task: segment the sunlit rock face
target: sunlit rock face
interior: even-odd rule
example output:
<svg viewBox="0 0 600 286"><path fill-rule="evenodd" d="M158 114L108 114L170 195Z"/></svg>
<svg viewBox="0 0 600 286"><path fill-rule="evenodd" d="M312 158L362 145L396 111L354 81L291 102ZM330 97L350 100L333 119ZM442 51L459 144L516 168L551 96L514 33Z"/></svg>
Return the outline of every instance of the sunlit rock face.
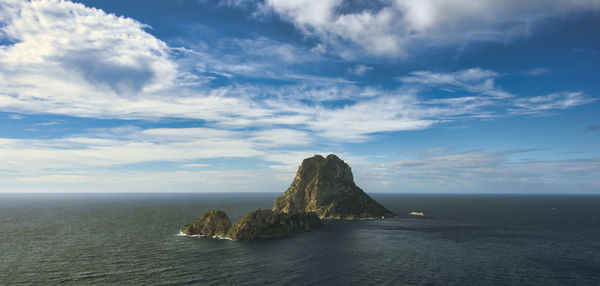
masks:
<svg viewBox="0 0 600 286"><path fill-rule="evenodd" d="M325 158L320 155L304 159L290 187L279 197L274 202L273 211L293 213L298 212L316 212L321 219L351 219L391 217L393 213L374 200L355 184L350 166L334 154L330 154Z"/></svg>

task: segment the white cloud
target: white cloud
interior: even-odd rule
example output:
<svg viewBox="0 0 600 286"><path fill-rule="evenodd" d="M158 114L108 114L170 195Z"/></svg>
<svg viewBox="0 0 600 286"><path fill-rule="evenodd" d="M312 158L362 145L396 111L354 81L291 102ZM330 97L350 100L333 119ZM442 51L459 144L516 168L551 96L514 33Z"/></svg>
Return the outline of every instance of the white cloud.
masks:
<svg viewBox="0 0 600 286"><path fill-rule="evenodd" d="M151 92L167 88L176 76L176 66L169 58L166 44L143 30L146 26L134 20L105 13L101 10L88 8L80 4L62 1L35 1L31 2L8 0L0 4L0 22L4 24L1 29L1 35L6 40L13 41L14 45L2 46L0 53L0 61L3 66L0 80L9 91L16 87L29 87L27 95L20 89L19 97L32 96L40 96L42 89L51 94L64 93L71 97L82 97L82 93L88 93L91 99L100 92L123 96L132 96L141 92ZM78 87L73 91L69 90L74 87Z"/></svg>
<svg viewBox="0 0 600 286"><path fill-rule="evenodd" d="M367 135L372 133L405 130L413 130L424 129L437 122L431 118L435 115L429 113L435 112L433 109L421 108L415 98L409 95L401 95L397 96L390 96L367 101L362 101L354 105L332 110L322 110L316 109L315 120L308 123L311 128L321 133L321 135L335 141L364 141L368 139Z"/></svg>
<svg viewBox="0 0 600 286"><path fill-rule="evenodd" d="M556 109L563 109L579 105L586 104L596 101L597 99L588 96L581 92L564 92L560 93L556 93L540 96L519 98L515 100L515 108L511 112L520 113L533 113L541 111Z"/></svg>
<svg viewBox="0 0 600 286"><path fill-rule="evenodd" d="M538 76L550 73L551 71L551 69L546 67L539 67L535 68L525 72L524 74L531 76Z"/></svg>
<svg viewBox="0 0 600 286"><path fill-rule="evenodd" d="M436 88L453 93L459 93L458 97L439 98L427 100L425 104L432 104L447 111L440 113L440 116L455 116L459 115L471 118L484 117L493 117L522 114L538 114L548 110L559 110L590 103L597 100L581 92L562 92L539 96L521 97L506 91L495 84L495 80L502 75L492 71L475 68L447 73L436 73L428 71L420 71L412 72L407 76L400 77L397 79L407 84L415 85L420 88ZM465 92L473 93L473 96L460 94Z"/></svg>
<svg viewBox="0 0 600 286"><path fill-rule="evenodd" d="M190 66L189 60L199 64L192 68L229 78L242 74L250 75L266 68L257 64L261 62L294 63L306 52L289 45L280 45L268 39L260 38L253 40L228 40L217 45L251 46L257 62L239 62L237 56L219 62L214 55L182 48L171 48L145 31L143 24L131 19L108 14L100 10L69 2L48 0L39 2L13 1L2 2L0 16L2 37L15 43L0 47L0 84L4 87L0 92L0 110L5 112L36 113L50 113L84 117L132 119L158 119L172 117L204 120L209 127L227 130L242 128L261 128L265 134L278 134L279 128L301 130L277 139L302 145L311 142L303 132L335 142L368 140L372 133L422 129L437 123L456 119L497 116L501 111L490 107L507 106L506 102L498 99L516 97L495 85L495 79L501 75L493 71L476 68L447 73L436 73L429 71L417 71L399 79L405 83L415 85L416 89L386 90L366 87L341 79L285 74L278 76L301 83L276 87L254 86L248 84L213 88L201 85L190 87L188 81L201 80L181 66ZM312 24L332 22L337 12L325 13L329 9L340 5L340 1L311 2L305 3L288 2L276 4L292 17L297 9L307 9L300 20L309 30ZM458 93L454 98L423 100L415 93L426 85ZM547 106L554 108L565 108L589 102L572 97L566 103ZM535 102L519 101L517 107L532 110ZM370 67L359 64L354 70L360 74L368 71ZM173 59L173 52L189 54L191 58ZM328 105L328 101L344 101L346 105ZM263 136L262 144L270 144L268 136Z"/></svg>
<svg viewBox="0 0 600 286"><path fill-rule="evenodd" d="M210 164L182 164L181 167L184 168L203 168L211 166Z"/></svg>
<svg viewBox="0 0 600 286"><path fill-rule="evenodd" d="M364 185L365 189L376 192L494 192L502 193L519 192L525 193L536 192L594 192L600 185L600 158L579 160L533 161L512 162L508 160L510 155L520 151L491 153L479 151L444 153L450 149L442 148L443 152L434 152L415 159L405 159L378 163L364 162L355 165L357 183ZM417 153L425 154L427 150Z"/></svg>
<svg viewBox="0 0 600 286"><path fill-rule="evenodd" d="M358 76L361 76L370 71L373 70L373 67L366 65L359 64L361 65L356 65L350 72Z"/></svg>
<svg viewBox="0 0 600 286"><path fill-rule="evenodd" d="M436 73L428 71L416 71L409 74L411 75L398 78L401 81L405 83L414 83L427 86L436 86L451 90L458 88L469 92L482 94L500 98L510 97L515 96L505 91L504 91L496 86L494 80L499 74L490 70L485 70L478 68L470 68L472 69L461 70L449 73Z"/></svg>
<svg viewBox="0 0 600 286"><path fill-rule="evenodd" d="M185 192L282 192L290 185L293 173L269 169L265 170L212 170L208 168L190 168L179 170L160 171L136 170L132 171L122 170L91 170L52 172L19 176L0 173L0 189L4 192L28 192L47 193L56 192L60 193L69 192L79 193L84 192L113 192L117 191L136 192L159 192L164 193L173 192L177 193Z"/></svg>
<svg viewBox="0 0 600 286"><path fill-rule="evenodd" d="M306 33L320 35L325 40L313 52L262 38L251 40L224 40L216 46L249 46L254 60L240 61L240 55L216 56L207 52L213 46L193 50L170 47L144 30L146 26L136 21L65 1L24 1L8 0L0 3L0 38L12 44L0 46L0 111L9 112L11 119L23 119L18 113L49 113L82 117L157 120L169 117L204 120L204 128L156 128L143 130L133 127L88 130L88 133L52 139L0 139L0 189L19 188L20 184L43 187L46 182L96 185L100 188L112 189L119 184L143 190L152 190L172 183L187 190L197 190L197 181L206 182L214 191L230 184L245 190L253 187L236 181L250 180L260 186L259 180L246 174L260 175L271 181L273 176L286 182L302 158L336 148L340 143L370 140L374 133L424 129L441 122L471 118L530 113L567 108L592 102L592 98L580 92L569 92L522 98L503 90L495 82L501 75L493 71L476 68L447 73L416 71L398 79L413 87L395 90L367 87L344 79L304 75L290 72L285 69L305 60L318 59L328 43L334 45L338 38L368 44L373 41L380 45L370 48L374 54L402 53L404 42L388 23L403 21L393 10L397 3L383 9L343 15L336 9L342 1L278 2L277 7ZM225 157L263 159L272 163L269 170L231 173L203 169L198 160ZM217 77L231 79L241 75L285 79L297 83L278 87L253 86L249 84L210 89L205 83ZM165 161L182 167L175 172L114 171L119 166ZM453 92L457 97L438 99L423 99L416 92L431 87ZM413 21L416 34L435 28L439 20L422 17ZM351 71L361 76L372 69L366 65L358 65ZM488 156L475 155L460 159L471 164L479 157L489 161ZM345 157L356 163L369 162L365 158ZM425 7L417 14L436 15ZM451 151L440 149L425 152L435 154ZM174 53L187 54L182 58L175 57ZM42 121L41 126L56 124Z"/></svg>
<svg viewBox="0 0 600 286"><path fill-rule="evenodd" d="M413 159L384 160L367 157L354 157L344 153L337 153L352 166L356 183L368 192L562 192L595 192L600 186L600 158L547 161L509 161L511 154L528 151L486 152L480 151L454 152L454 148L434 148L414 152L421 155ZM41 165L11 170L10 160L7 167L0 170L0 188L5 192L27 191L32 192L108 192L116 190L125 190L133 192L237 191L265 191L280 192L288 187L302 159L318 154L326 155L330 152L316 151L294 151L282 150L269 152L253 157L276 163L267 168L254 169L250 167L239 169L227 169L205 168L207 164L181 162L181 169L161 170L147 170L100 168L83 168L76 163L69 166L69 160L61 166L54 164L42 165L52 161L50 156L67 158L73 154L56 152L62 147L58 144L52 146L32 146L32 156L38 156L42 159L36 163ZM101 163L103 150L98 155L88 157L93 160L91 165ZM182 148L181 153L205 146L195 145L190 140L188 148ZM131 151L130 145L122 143L123 151ZM2 149L0 157L7 154L7 149ZM98 145L108 144L113 149L110 140ZM115 152L113 156L121 156L124 152ZM17 158L27 163L28 157ZM40 144L29 141L20 144ZM159 148L148 151L163 152ZM190 159L198 155L190 154ZM61 142L68 145L72 142ZM151 157L153 152L147 152Z"/></svg>
<svg viewBox="0 0 600 286"><path fill-rule="evenodd" d="M143 129L123 127L125 128L90 130L89 134L51 139L0 139L0 159L3 163L0 169L0 189L4 192L18 191L49 192L113 191L117 190L138 191L259 191L281 191L290 181L298 161L289 159L291 153L294 159L311 156L319 151L299 151L299 145L305 145L312 139L302 131L284 129L253 131L229 131L207 128L167 128ZM275 163L269 168L258 168L246 166L216 168L209 164L196 161L223 158L250 158ZM139 170L135 164L152 163L168 163L170 170L158 167L149 167Z"/></svg>
<svg viewBox="0 0 600 286"><path fill-rule="evenodd" d="M0 157L3 162L3 168L18 171L26 171L31 170L108 167L156 161L185 162L206 158L231 157L249 157L264 154L263 150L258 150L254 144L247 140L248 135L228 131L204 128L176 128L171 129L153 129L139 130L114 138L110 136L85 136L50 139L0 139Z"/></svg>
<svg viewBox="0 0 600 286"><path fill-rule="evenodd" d="M295 25L304 34L317 36L324 42L336 48L339 53L349 55L343 42L352 42L373 55L384 56L406 56L413 45L436 45L466 41L494 41L529 35L537 23L556 17L575 13L598 9L600 5L600 1L588 0L563 1L559 0L546 1L542 0L522 1L513 0L503 1L488 0L478 1L461 0L457 1L441 0L389 0L376 1L366 4L361 2L351 3L340 0L316 1L267 0L261 9L269 9ZM344 9L349 6L355 6L355 9Z"/></svg>

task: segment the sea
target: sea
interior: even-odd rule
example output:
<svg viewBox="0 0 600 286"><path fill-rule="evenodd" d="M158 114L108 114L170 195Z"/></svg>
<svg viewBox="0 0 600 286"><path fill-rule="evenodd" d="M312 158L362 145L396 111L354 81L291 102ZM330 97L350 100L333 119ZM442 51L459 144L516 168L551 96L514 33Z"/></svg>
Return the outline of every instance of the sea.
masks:
<svg viewBox="0 0 600 286"><path fill-rule="evenodd" d="M282 239L243 241L184 236L180 234L180 228L211 209L221 209L228 213L232 221L238 221L245 213L261 208L270 208L278 193L117 194L0 194L0 285L312 285L600 285L600 196L584 195L533 195L401 194L370 194L378 201L400 215L392 218L352 221L327 220L321 228ZM408 215L412 211L423 212L424 216Z"/></svg>

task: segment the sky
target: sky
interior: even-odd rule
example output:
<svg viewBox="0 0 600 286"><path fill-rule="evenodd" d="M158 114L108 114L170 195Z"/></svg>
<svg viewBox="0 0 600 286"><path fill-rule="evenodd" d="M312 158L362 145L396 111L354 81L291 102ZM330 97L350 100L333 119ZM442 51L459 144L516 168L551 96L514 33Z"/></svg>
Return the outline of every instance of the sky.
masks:
<svg viewBox="0 0 600 286"><path fill-rule="evenodd" d="M2 0L0 4L0 192L282 192L289 186L303 158L334 153L351 165L356 183L368 193L600 193L600 0L478 0L423 0L343 1L269 0L59 1Z"/></svg>

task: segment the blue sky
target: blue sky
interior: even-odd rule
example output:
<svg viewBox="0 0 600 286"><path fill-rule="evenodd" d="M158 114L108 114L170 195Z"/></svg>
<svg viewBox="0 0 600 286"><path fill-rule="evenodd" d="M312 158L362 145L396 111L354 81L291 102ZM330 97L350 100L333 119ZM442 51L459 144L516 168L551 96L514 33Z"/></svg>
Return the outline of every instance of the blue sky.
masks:
<svg viewBox="0 0 600 286"><path fill-rule="evenodd" d="M336 153L352 166L357 183L368 192L600 193L600 33L600 1L512 1L447 1L439 0L353 1L331 0L318 1L250 0L207 1L33 1L7 0L0 5L0 192L281 192L289 185L302 159L317 154Z"/></svg>

